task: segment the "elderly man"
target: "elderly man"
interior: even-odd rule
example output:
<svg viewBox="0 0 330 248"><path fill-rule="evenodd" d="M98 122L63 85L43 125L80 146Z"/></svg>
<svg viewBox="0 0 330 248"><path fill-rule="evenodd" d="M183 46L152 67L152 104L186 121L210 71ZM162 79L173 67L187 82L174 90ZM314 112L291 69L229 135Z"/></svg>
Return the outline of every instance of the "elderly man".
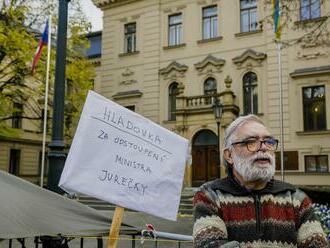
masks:
<svg viewBox="0 0 330 248"><path fill-rule="evenodd" d="M260 119L253 115L236 118L226 130L223 155L228 173L228 177L209 182L201 186L194 196L194 208L195 220L193 234L195 247L307 247L320 248L328 247L326 238L320 223L315 217L310 199L302 191L287 183L272 179L275 172L275 152L279 142L273 137Z"/></svg>

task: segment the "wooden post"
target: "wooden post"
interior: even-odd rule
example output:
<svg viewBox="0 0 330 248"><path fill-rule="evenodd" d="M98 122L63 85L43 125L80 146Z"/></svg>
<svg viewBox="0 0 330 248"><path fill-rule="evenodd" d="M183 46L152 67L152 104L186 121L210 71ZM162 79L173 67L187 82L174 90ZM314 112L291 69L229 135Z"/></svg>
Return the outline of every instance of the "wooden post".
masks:
<svg viewBox="0 0 330 248"><path fill-rule="evenodd" d="M117 246L121 224L124 212L124 208L122 207L116 206L109 234L109 238L107 248L116 248Z"/></svg>

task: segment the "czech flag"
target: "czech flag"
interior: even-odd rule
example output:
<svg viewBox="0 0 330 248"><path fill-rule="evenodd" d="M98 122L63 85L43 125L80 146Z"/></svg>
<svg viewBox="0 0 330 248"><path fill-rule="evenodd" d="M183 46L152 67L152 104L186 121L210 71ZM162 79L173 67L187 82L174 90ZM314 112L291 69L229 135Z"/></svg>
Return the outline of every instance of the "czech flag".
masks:
<svg viewBox="0 0 330 248"><path fill-rule="evenodd" d="M280 40L281 36L281 32L280 17L280 0L272 0L273 8L273 12L274 26L274 30L275 36L277 40Z"/></svg>
<svg viewBox="0 0 330 248"><path fill-rule="evenodd" d="M41 37L40 38L39 42L38 47L34 56L32 66L32 74L34 73L36 66L40 58L42 51L43 47L48 45L48 41L49 23L47 19L46 25Z"/></svg>

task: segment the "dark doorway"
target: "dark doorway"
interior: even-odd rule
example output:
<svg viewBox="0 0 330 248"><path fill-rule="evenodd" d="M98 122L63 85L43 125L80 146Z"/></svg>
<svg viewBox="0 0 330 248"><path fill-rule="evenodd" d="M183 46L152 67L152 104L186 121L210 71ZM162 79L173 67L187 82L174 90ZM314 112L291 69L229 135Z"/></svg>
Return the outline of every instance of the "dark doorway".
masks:
<svg viewBox="0 0 330 248"><path fill-rule="evenodd" d="M217 142L218 137L212 131L208 130L202 130L195 135L193 139L192 154L192 186L196 187L206 182L214 179L219 178L219 167L218 163L219 153L218 149Z"/></svg>

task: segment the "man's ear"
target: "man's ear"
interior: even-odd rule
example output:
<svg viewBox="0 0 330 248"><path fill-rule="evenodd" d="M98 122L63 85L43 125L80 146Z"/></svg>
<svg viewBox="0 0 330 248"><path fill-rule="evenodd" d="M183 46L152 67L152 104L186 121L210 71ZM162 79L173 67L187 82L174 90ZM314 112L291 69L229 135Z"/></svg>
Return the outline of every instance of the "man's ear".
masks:
<svg viewBox="0 0 330 248"><path fill-rule="evenodd" d="M230 150L229 149L225 149L224 152L224 157L226 161L230 164L233 164L232 154Z"/></svg>

